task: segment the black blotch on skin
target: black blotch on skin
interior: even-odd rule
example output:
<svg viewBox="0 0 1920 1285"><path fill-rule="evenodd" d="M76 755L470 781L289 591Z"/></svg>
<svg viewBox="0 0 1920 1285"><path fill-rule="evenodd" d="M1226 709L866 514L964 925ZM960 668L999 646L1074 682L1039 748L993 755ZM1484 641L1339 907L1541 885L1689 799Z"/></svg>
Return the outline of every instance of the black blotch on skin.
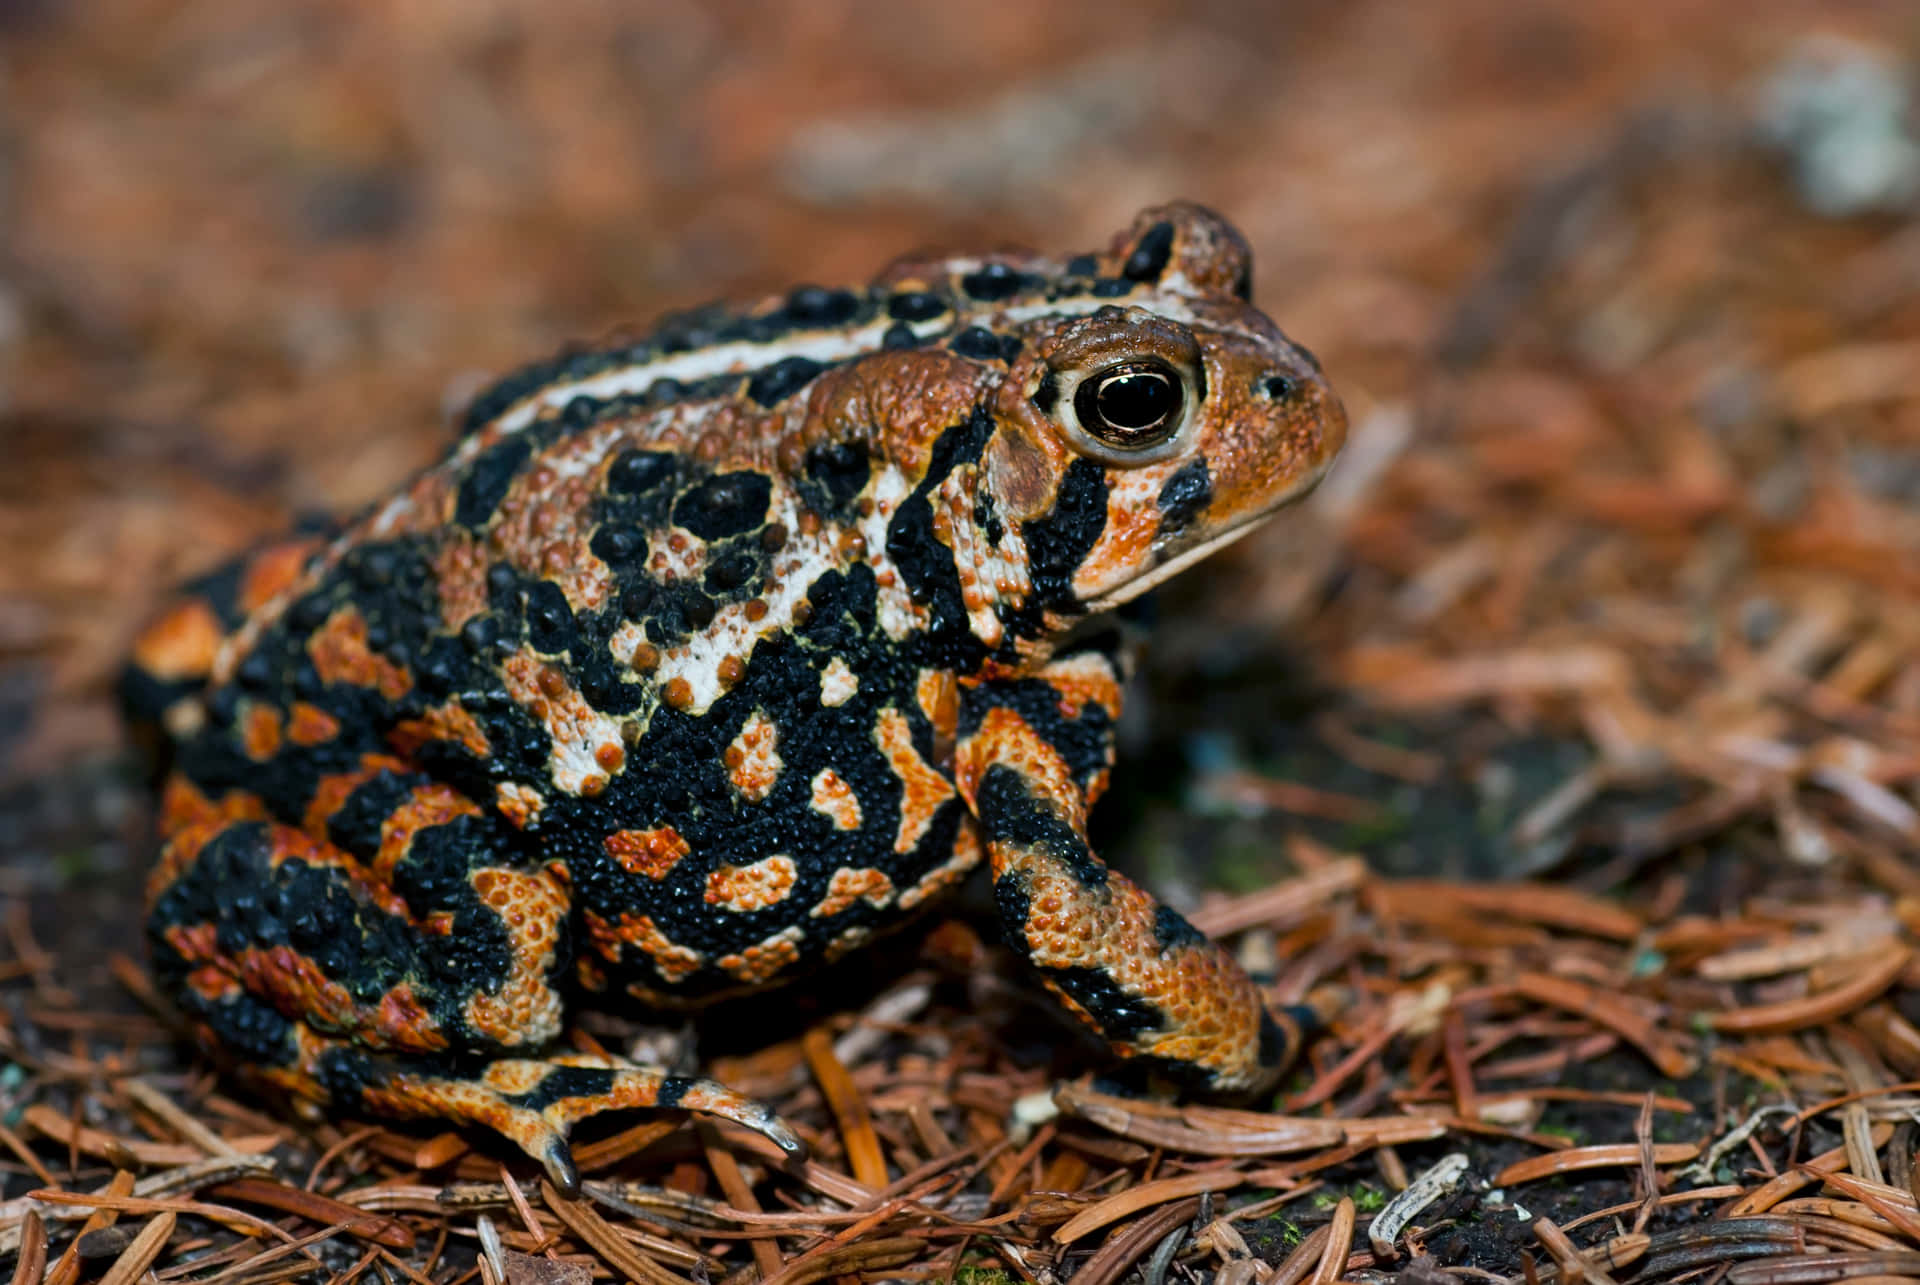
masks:
<svg viewBox="0 0 1920 1285"><path fill-rule="evenodd" d="M757 577L760 568L759 557L749 549L736 548L712 559L705 577L705 585L710 593L725 594L738 589Z"/></svg>
<svg viewBox="0 0 1920 1285"><path fill-rule="evenodd" d="M1244 302L1251 302L1253 292L1252 267L1250 262L1242 267L1231 288L1234 296Z"/></svg>
<svg viewBox="0 0 1920 1285"><path fill-rule="evenodd" d="M572 434L592 425L608 410L609 400L583 395L578 395L571 398L564 404L556 418L561 431L566 434Z"/></svg>
<svg viewBox="0 0 1920 1285"><path fill-rule="evenodd" d="M999 546L1005 534L1005 526L997 513L992 495L983 488L978 494L972 516L976 526L986 537L990 545Z"/></svg>
<svg viewBox="0 0 1920 1285"><path fill-rule="evenodd" d="M1061 713L1059 692L1042 678L1003 680L963 689L958 732L963 739L977 730L989 710L1000 707L1019 713L1037 735L1060 754L1075 781L1085 788L1099 772L1110 766L1110 753L1114 729L1110 714L1104 705L1090 701L1083 705L1077 718Z"/></svg>
<svg viewBox="0 0 1920 1285"><path fill-rule="evenodd" d="M1161 905L1156 908L1154 930L1156 943L1162 951L1166 951L1206 944L1208 939L1175 910L1165 905Z"/></svg>
<svg viewBox="0 0 1920 1285"><path fill-rule="evenodd" d="M1199 455L1168 478L1156 499L1161 515L1156 533L1162 537L1175 535L1187 529L1204 512L1212 497L1209 466L1204 455Z"/></svg>
<svg viewBox="0 0 1920 1285"><path fill-rule="evenodd" d="M414 673L422 693L436 699L450 694L467 674L470 660L469 651L462 639L443 635L431 641L416 662ZM483 615L472 618L468 623L485 622L487 618Z"/></svg>
<svg viewBox="0 0 1920 1285"><path fill-rule="evenodd" d="M859 300L851 293L842 289L829 289L813 285L803 285L791 291L786 302L786 313L796 324L804 326L828 326L841 325L852 319L860 309Z"/></svg>
<svg viewBox="0 0 1920 1285"><path fill-rule="evenodd" d="M239 686L250 691L259 692L265 690L275 677L275 668L272 656L256 648L244 658L234 672L234 678Z"/></svg>
<svg viewBox="0 0 1920 1285"><path fill-rule="evenodd" d="M454 515L455 522L470 529L478 529L488 522L518 473L528 460L533 445L529 439L522 435L500 443L481 453L472 463L459 488Z"/></svg>
<svg viewBox="0 0 1920 1285"><path fill-rule="evenodd" d="M673 453L629 450L622 453L608 470L607 487L611 493L623 495L638 495L643 494L671 480L676 470L677 458Z"/></svg>
<svg viewBox="0 0 1920 1285"><path fill-rule="evenodd" d="M947 301L939 294L926 291L907 291L894 294L889 300L887 306L888 315L896 321L907 322L927 321L943 315L948 309Z"/></svg>
<svg viewBox="0 0 1920 1285"><path fill-rule="evenodd" d="M952 549L936 535L930 496L956 467L978 460L995 426L989 412L980 406L964 421L945 430L930 450L927 472L896 511L887 528L886 548L915 602L928 606L930 626L907 647L907 654L915 663L968 671L978 664L980 643L970 631L962 587Z"/></svg>
<svg viewBox="0 0 1920 1285"><path fill-rule="evenodd" d="M368 862L377 854L382 842L382 828L388 816L408 798L414 788L427 782L425 777L410 773L382 772L359 785L327 820L327 837L336 846Z"/></svg>
<svg viewBox="0 0 1920 1285"><path fill-rule="evenodd" d="M575 625L573 613L562 590L554 583L542 580L532 583L527 590L526 616L529 640L535 649L550 654L566 652L575 641Z"/></svg>
<svg viewBox="0 0 1920 1285"><path fill-rule="evenodd" d="M1065 274L1069 276L1082 277L1092 277L1098 272L1098 262L1097 257L1091 254L1082 254L1074 257L1065 264Z"/></svg>
<svg viewBox="0 0 1920 1285"><path fill-rule="evenodd" d="M894 322L882 333L881 346L882 350L903 350L915 348L919 341L911 326L903 322Z"/></svg>
<svg viewBox="0 0 1920 1285"><path fill-rule="evenodd" d="M1024 778L1014 769L997 763L985 772L978 791L977 814L988 841L1010 843L1041 852L1059 862L1076 881L1088 889L1103 889L1108 881L1108 869L1094 857L1084 838L1030 791Z"/></svg>
<svg viewBox="0 0 1920 1285"><path fill-rule="evenodd" d="M637 619L650 609L656 596L656 585L649 579L639 579L628 585L622 590L619 603L620 612L629 619Z"/></svg>
<svg viewBox="0 0 1920 1285"><path fill-rule="evenodd" d="M129 665L120 673L115 686L115 697L127 721L143 729L158 724L167 709L177 701L202 688L204 684L200 678L162 679L137 666ZM156 746L163 760L166 756L164 747Z"/></svg>
<svg viewBox="0 0 1920 1285"><path fill-rule="evenodd" d="M206 1001L187 988L175 994L184 1007L203 1020L221 1045L245 1065L268 1067L279 1065L292 1066L298 1061L299 1051L293 1024L270 1005L243 992L219 1001Z"/></svg>
<svg viewBox="0 0 1920 1285"><path fill-rule="evenodd" d="M790 356L754 374L747 383L747 395L762 407L772 407L800 390L827 368L821 363L805 356Z"/></svg>
<svg viewBox="0 0 1920 1285"><path fill-rule="evenodd" d="M1116 1043L1131 1043L1143 1035L1164 1029L1166 1016L1159 1008L1143 998L1128 994L1106 973L1095 967L1042 968L1042 976L1087 1012L1094 1020L1105 1037Z"/></svg>
<svg viewBox="0 0 1920 1285"><path fill-rule="evenodd" d="M1043 415L1051 416L1056 408L1059 396L1059 383L1057 373L1049 372L1044 377L1040 385L1031 398L1034 405Z"/></svg>
<svg viewBox="0 0 1920 1285"><path fill-rule="evenodd" d="M1122 297L1132 292L1136 286L1135 282L1123 277L1103 278L1096 281L1090 293L1096 298L1113 298Z"/></svg>
<svg viewBox="0 0 1920 1285"><path fill-rule="evenodd" d="M807 454L804 464L804 480L799 484L811 507L828 514L836 514L845 510L867 485L871 470L871 460L866 450L857 443L840 443L836 445L816 447Z"/></svg>
<svg viewBox="0 0 1920 1285"><path fill-rule="evenodd" d="M248 556L228 562L212 572L183 585L180 592L184 596L198 596L209 606L227 630L236 629L244 620L244 614L238 602L240 584L251 560Z"/></svg>
<svg viewBox="0 0 1920 1285"><path fill-rule="evenodd" d="M610 525L604 525L595 532L589 544L590 551L603 561L616 568L645 562L649 549L645 534L636 528Z"/></svg>
<svg viewBox="0 0 1920 1285"><path fill-rule="evenodd" d="M683 492L673 507L673 522L704 540L713 541L756 528L764 522L771 495L771 480L764 474L752 471L737 471L712 476Z"/></svg>
<svg viewBox="0 0 1920 1285"><path fill-rule="evenodd" d="M404 920L363 905L342 871L292 858L272 861L269 830L263 822L233 823L209 841L179 878L158 897L149 920L149 933L160 947L167 925L214 924L217 949L232 955L253 948L290 948L363 1003L376 1000L402 978L418 937Z"/></svg>
<svg viewBox="0 0 1920 1285"><path fill-rule="evenodd" d="M960 282L962 289L973 299L984 302L993 302L1003 300L1017 294L1022 286L1022 278L1018 272L1007 265L999 263L988 263L978 270L963 276Z"/></svg>
<svg viewBox="0 0 1920 1285"><path fill-rule="evenodd" d="M681 601L681 614L689 630L696 631L704 629L711 624L717 610L716 605L710 598L698 593L688 593Z"/></svg>
<svg viewBox="0 0 1920 1285"><path fill-rule="evenodd" d="M1289 1060L1293 1051L1293 1042L1269 1013L1262 1011L1259 1031L1258 1060L1260 1065L1266 1067L1277 1067Z"/></svg>
<svg viewBox="0 0 1920 1285"><path fill-rule="evenodd" d="M1003 938L1006 944L1024 953L1027 949L1025 927L1031 915L1031 893L1024 873L1014 870L996 879L992 891Z"/></svg>
<svg viewBox="0 0 1920 1285"><path fill-rule="evenodd" d="M1054 507L1046 516L1027 522L1021 530L1029 551L1029 570L1035 598L1040 606L1073 606L1072 578L1104 530L1109 488L1104 468L1093 460L1081 456L1070 465L1060 485Z"/></svg>
<svg viewBox="0 0 1920 1285"><path fill-rule="evenodd" d="M1060 694L1043 678L1008 678L966 690L960 701L960 737L972 736L990 709L1011 709L1027 721L1027 726L1058 751L1081 788L1086 789L1094 777L1113 764L1114 719L1098 701L1087 701L1076 719L1060 714Z"/></svg>
<svg viewBox="0 0 1920 1285"><path fill-rule="evenodd" d="M1000 338L985 327L973 326L960 331L949 343L948 348L957 355L976 360L997 361L1002 360L1003 352Z"/></svg>
<svg viewBox="0 0 1920 1285"><path fill-rule="evenodd" d="M1122 266L1122 275L1131 280L1145 282L1157 281L1165 270L1170 259L1175 233L1173 225L1165 220L1153 225L1143 234Z"/></svg>

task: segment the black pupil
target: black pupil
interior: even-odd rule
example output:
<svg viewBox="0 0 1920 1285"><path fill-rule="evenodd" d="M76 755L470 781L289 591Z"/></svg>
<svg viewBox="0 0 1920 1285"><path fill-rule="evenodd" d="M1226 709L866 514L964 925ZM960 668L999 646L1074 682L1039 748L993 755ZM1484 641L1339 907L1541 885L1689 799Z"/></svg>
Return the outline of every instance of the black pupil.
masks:
<svg viewBox="0 0 1920 1285"><path fill-rule="evenodd" d="M1158 427L1177 411L1178 395L1172 379L1158 371L1132 371L1109 376L1099 382L1095 402L1100 419L1110 426L1124 431L1141 432Z"/></svg>

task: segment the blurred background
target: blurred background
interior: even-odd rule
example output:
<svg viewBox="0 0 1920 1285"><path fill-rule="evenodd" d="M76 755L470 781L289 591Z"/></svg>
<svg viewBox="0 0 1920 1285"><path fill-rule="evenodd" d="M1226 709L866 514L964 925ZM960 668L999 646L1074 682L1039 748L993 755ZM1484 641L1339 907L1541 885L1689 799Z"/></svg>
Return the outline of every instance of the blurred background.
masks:
<svg viewBox="0 0 1920 1285"><path fill-rule="evenodd" d="M13 0L0 9L0 826L12 889L68 874L133 826L140 798L105 692L131 632L167 586L309 510L361 505L438 455L451 413L486 378L577 338L709 298L866 277L893 255L924 246L1098 247L1142 205L1184 195L1227 212L1256 247L1256 300L1323 359L1357 425L1350 454L1313 502L1172 595L1133 747L1184 784L1126 815L1128 839L1163 878L1250 884L1302 834L1431 873L1538 871L1581 851L1633 863L1730 831L1810 860L1850 843L1912 845L1920 699L1920 146L1914 97L1920 18L1907 3L1116 0L506 3L483 0Z"/></svg>

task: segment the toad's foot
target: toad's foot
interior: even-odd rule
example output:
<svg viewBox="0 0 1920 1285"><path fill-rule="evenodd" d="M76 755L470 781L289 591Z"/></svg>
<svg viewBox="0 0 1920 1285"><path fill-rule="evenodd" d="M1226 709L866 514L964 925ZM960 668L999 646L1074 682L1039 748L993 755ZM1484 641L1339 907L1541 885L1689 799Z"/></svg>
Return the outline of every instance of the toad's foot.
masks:
<svg viewBox="0 0 1920 1285"><path fill-rule="evenodd" d="M491 1128L541 1163L553 1185L570 1195L579 1191L579 1174L566 1139L578 1121L607 1112L640 1109L680 1109L730 1120L770 1140L792 1159L805 1158L806 1145L768 1106L708 1079L675 1075L603 1055L563 1053L544 1058L505 1058L467 1063L373 1053L347 1041L317 1033L303 1023L280 1020L273 1020L285 1037L272 1060L264 1057L248 1068L254 1076L296 1096L388 1117L442 1119ZM230 1004L258 1005L244 994L231 997Z"/></svg>
<svg viewBox="0 0 1920 1285"><path fill-rule="evenodd" d="M555 1187L570 1195L578 1193L580 1179L566 1140L575 1122L605 1112L635 1109L681 1109L725 1118L764 1136L794 1160L805 1157L807 1147L769 1107L708 1079L671 1075L655 1069L590 1055L560 1055L544 1060L504 1059L488 1063L469 1078L396 1069L388 1080L361 1088L360 1105L383 1114L449 1118L482 1125L504 1136L542 1164Z"/></svg>

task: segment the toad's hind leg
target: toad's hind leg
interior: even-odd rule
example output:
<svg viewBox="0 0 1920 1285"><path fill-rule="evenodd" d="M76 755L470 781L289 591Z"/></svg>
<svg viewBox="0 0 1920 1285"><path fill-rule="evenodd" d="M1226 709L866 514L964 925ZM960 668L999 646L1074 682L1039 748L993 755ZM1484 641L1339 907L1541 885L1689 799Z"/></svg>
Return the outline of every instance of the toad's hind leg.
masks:
<svg viewBox="0 0 1920 1285"><path fill-rule="evenodd" d="M168 841L150 886L149 930L156 976L198 1026L203 1044L238 1061L242 1070L301 1097L390 1116L442 1118L492 1127L542 1162L558 1185L571 1187L575 1176L565 1139L574 1122L600 1112L677 1106L733 1119L796 1154L800 1143L766 1108L711 1082L674 1076L609 1057L543 1052L561 1032L565 1016L557 986L567 967L565 893L551 872L518 864L491 817L444 786L370 755L354 794L383 819L379 825L338 828L345 843L362 830L370 851L357 852L260 817L256 804L211 800L177 776L169 790Z"/></svg>
<svg viewBox="0 0 1920 1285"><path fill-rule="evenodd" d="M607 1112L635 1109L682 1109L729 1119L770 1139L792 1157L804 1156L805 1146L766 1106L709 1079L678 1076L604 1055L558 1054L543 1058L505 1057L467 1061L376 1053L339 1037L321 1034L305 1021L288 1019L235 984L222 995L204 997L203 1020L228 1052L246 1056L248 1075L299 1098L395 1118L437 1119L489 1128L539 1162L557 1189L576 1194L580 1181L567 1138L578 1121Z"/></svg>
<svg viewBox="0 0 1920 1285"><path fill-rule="evenodd" d="M961 789L974 808L989 851L998 915L1009 943L1024 951L1043 982L1075 1016L1100 1033L1114 1053L1187 1088L1240 1097L1268 1087L1277 1080L1322 1016L1311 1008L1269 1009L1254 983L1227 951L1096 857L1086 838L1087 809L1106 784L1120 699L1120 663L1104 651L1088 649L1064 653L1032 677L985 682L965 695L956 765Z"/></svg>

